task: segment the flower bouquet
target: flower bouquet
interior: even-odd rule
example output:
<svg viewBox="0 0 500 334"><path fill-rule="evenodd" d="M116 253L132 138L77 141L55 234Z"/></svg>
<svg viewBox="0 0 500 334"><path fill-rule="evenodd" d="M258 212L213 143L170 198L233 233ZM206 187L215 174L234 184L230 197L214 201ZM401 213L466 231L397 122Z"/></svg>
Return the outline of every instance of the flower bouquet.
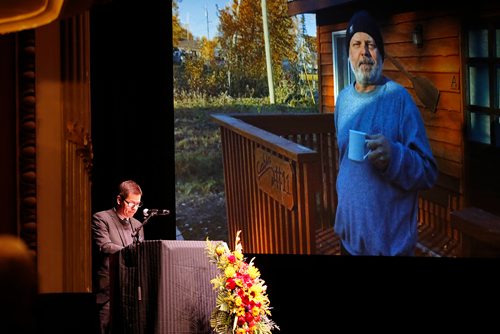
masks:
<svg viewBox="0 0 500 334"><path fill-rule="evenodd" d="M231 252L225 242L212 242L207 239L206 251L210 261L215 264L221 273L211 280L214 290L217 290L216 306L211 314L210 323L216 334L225 334L232 333L241 334L245 333L256 334L270 334L273 329L280 329L270 318L270 302L266 293L267 288L260 276L260 272L253 264L253 258L248 264L243 256L239 235L241 231L238 231L236 237L235 250Z"/></svg>

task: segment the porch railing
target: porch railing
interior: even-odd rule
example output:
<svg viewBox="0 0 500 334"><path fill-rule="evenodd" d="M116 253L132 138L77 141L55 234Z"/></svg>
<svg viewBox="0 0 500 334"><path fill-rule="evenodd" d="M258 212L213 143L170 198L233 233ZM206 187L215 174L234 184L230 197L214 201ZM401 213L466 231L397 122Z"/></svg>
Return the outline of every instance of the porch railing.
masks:
<svg viewBox="0 0 500 334"><path fill-rule="evenodd" d="M212 119L220 125L223 156L226 202L229 236L229 242L233 243L237 230L243 230L242 239L246 252L253 253L297 254L319 254L316 236L318 229L331 229L333 217L332 207L336 199L334 194L335 174L331 172L335 162L333 135L333 121L330 115L310 114L276 115L220 115L212 115Z"/></svg>

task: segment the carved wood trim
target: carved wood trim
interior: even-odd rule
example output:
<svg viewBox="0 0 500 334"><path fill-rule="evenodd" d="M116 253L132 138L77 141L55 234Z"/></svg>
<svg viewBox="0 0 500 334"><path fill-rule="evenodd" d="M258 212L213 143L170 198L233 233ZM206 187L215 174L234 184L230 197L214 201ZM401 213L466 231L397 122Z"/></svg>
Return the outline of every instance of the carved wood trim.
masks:
<svg viewBox="0 0 500 334"><path fill-rule="evenodd" d="M35 78L36 74L35 61L35 31L32 29L18 33L18 89L18 161L19 220L20 237L25 241L29 248L36 256L37 248L37 211L36 170L36 99Z"/></svg>
<svg viewBox="0 0 500 334"><path fill-rule="evenodd" d="M64 246L64 283L66 291L92 291L91 266L91 174L93 163L93 154L91 136L90 79L90 29L89 12L61 20L61 67L62 95L64 103L63 117L64 135L63 153L65 162L64 171L64 237L67 242Z"/></svg>
<svg viewBox="0 0 500 334"><path fill-rule="evenodd" d="M91 137L90 133L84 129L82 125L76 122L72 122L68 121L66 125L66 137L68 141L76 145L76 152L81 159L86 171L90 178L93 165L93 151Z"/></svg>

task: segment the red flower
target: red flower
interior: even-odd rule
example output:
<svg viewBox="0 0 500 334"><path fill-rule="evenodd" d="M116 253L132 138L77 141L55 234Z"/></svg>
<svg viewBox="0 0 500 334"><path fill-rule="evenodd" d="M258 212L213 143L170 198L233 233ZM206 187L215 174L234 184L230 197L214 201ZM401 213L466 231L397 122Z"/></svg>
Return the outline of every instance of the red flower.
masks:
<svg viewBox="0 0 500 334"><path fill-rule="evenodd" d="M253 321L254 318L252 314L248 312L245 314L245 318L246 322L251 323L249 322Z"/></svg>
<svg viewBox="0 0 500 334"><path fill-rule="evenodd" d="M236 284L233 278L229 278L228 280L227 278L226 284L226 288L230 290L234 290L236 286Z"/></svg>

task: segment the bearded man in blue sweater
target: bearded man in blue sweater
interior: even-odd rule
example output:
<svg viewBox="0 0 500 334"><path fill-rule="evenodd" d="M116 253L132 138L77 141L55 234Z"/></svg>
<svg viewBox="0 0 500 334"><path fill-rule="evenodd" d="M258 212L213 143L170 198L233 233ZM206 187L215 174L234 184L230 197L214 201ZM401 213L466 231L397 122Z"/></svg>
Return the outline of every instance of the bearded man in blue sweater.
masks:
<svg viewBox="0 0 500 334"><path fill-rule="evenodd" d="M382 71L385 53L382 35L376 22L365 10L354 14L348 25L346 35L350 66L355 76L355 82L342 90L337 99L335 110L335 123L339 152L339 170L337 181L338 204L335 221L335 231L341 239L341 255L352 255L414 256L417 237L418 191L431 188L436 181L438 172L437 164L433 156L419 109L405 88L383 76ZM349 129L365 132L368 152L365 159L360 162L348 159Z"/></svg>

